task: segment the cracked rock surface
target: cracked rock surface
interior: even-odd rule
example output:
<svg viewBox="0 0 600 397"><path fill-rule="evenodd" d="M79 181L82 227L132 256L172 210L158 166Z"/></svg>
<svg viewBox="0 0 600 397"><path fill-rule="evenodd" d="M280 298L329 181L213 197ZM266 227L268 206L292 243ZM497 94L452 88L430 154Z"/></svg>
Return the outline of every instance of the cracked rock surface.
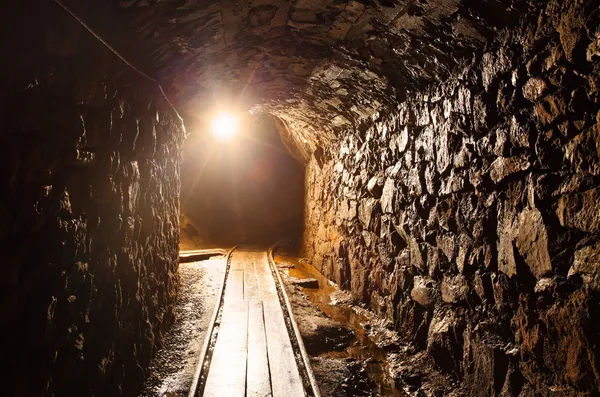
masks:
<svg viewBox="0 0 600 397"><path fill-rule="evenodd" d="M600 29L600 13L595 2L550 1L524 16L516 27L508 28L445 81L417 90L370 122L346 130L320 157L314 156L308 164L304 248L313 264L331 279L395 324L397 331L428 353L442 370L454 374L474 396L504 395L517 396L548 395L552 390L566 396L593 396L600 392L600 378L598 368L600 328L595 320L600 308L598 299L599 164L598 140L600 101L598 90L600 71L598 57L593 55Z"/></svg>

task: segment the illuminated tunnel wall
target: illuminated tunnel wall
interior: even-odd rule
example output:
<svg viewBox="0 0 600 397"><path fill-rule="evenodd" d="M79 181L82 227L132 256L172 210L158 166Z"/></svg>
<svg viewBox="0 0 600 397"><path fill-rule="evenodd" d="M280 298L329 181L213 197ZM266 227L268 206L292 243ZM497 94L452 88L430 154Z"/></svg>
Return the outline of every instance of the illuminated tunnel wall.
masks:
<svg viewBox="0 0 600 397"><path fill-rule="evenodd" d="M0 120L2 124L0 154L0 238L3 248L0 282L0 396L137 396L144 372L174 318L173 305L177 292L179 224L179 169L184 136L183 124L154 83L135 72L81 28L72 18L49 2L34 4L27 1L13 4L3 16L2 37L10 37L2 47L12 61L0 64Z"/></svg>

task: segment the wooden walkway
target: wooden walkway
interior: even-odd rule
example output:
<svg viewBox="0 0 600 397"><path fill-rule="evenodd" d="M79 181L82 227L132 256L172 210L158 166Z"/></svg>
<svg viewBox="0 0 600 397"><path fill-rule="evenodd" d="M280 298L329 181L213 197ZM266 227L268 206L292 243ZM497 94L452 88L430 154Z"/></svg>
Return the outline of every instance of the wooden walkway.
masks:
<svg viewBox="0 0 600 397"><path fill-rule="evenodd" d="M266 251L239 250L233 251L224 297L222 317L204 389L204 397L304 397L305 393L288 333L277 293L275 281L270 270Z"/></svg>

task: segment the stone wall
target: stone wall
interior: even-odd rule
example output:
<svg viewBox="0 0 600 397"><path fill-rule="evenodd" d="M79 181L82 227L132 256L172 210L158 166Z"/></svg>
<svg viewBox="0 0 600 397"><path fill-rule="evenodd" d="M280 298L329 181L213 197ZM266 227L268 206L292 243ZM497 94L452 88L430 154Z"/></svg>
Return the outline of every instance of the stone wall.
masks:
<svg viewBox="0 0 600 397"><path fill-rule="evenodd" d="M1 130L0 161L0 235L4 246L0 280L0 367L0 394L7 396L137 396L145 369L173 317L172 305L177 291L177 267L179 232L179 167L184 130L181 121L161 95L155 84L135 73L52 2L23 1L4 10L1 27L2 51L0 109Z"/></svg>
<svg viewBox="0 0 600 397"><path fill-rule="evenodd" d="M599 313L600 207L600 12L595 1L551 1L523 17L518 26L505 32L450 79L421 92L407 94L407 100L373 118L373 122L348 131L338 142L312 158L307 168L304 249L316 268L390 320L404 337L427 350L439 367L465 382L471 396L508 395L596 395L600 390L599 353L600 332Z"/></svg>

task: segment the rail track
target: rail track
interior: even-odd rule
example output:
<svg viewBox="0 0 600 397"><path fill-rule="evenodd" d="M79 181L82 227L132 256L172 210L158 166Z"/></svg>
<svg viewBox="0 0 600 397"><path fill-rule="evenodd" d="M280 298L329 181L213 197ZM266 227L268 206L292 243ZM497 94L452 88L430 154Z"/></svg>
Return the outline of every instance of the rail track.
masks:
<svg viewBox="0 0 600 397"><path fill-rule="evenodd" d="M311 368L309 359L291 309L291 305L278 270L274 262L272 253L275 246L265 250L249 247L236 246L226 253L226 269L222 285L217 295L217 301L204 342L188 397L242 397L261 396L284 397L321 397L318 385Z"/></svg>

